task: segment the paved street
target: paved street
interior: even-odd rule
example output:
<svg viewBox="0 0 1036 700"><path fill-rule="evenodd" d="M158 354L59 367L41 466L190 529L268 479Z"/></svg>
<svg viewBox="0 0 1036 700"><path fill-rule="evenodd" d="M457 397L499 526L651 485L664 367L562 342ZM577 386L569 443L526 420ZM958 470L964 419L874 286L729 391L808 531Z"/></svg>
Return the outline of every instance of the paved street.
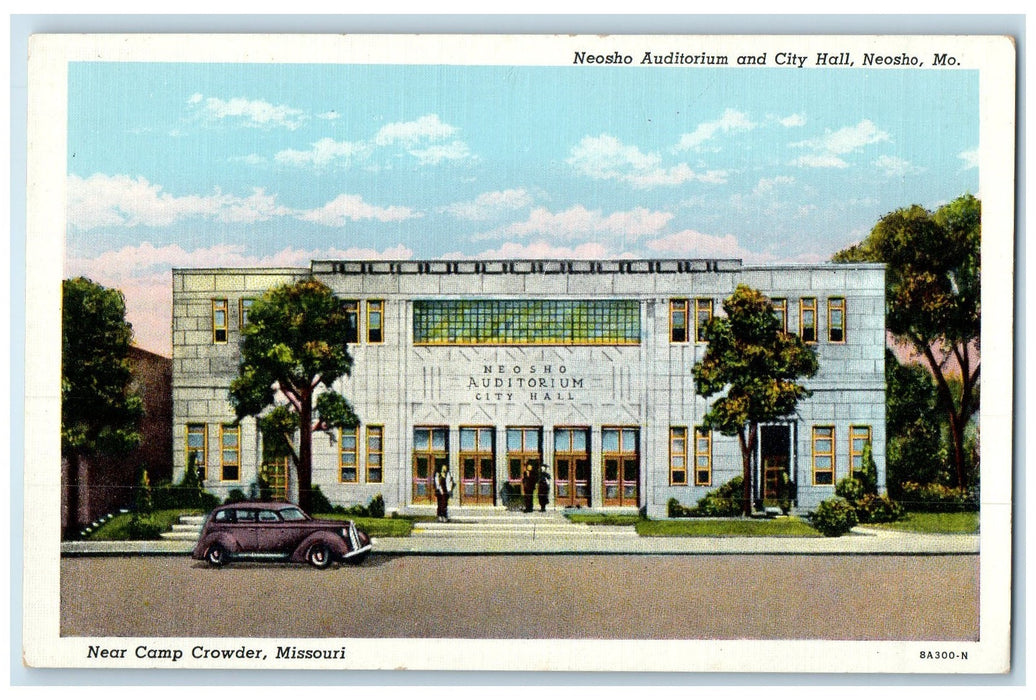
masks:
<svg viewBox="0 0 1036 700"><path fill-rule="evenodd" d="M973 640L978 638L979 557L974 555L916 556L763 555L399 556L376 554L359 567L340 566L324 571L284 564L236 563L218 571L184 557L64 557L61 562L61 635L73 636L414 637L509 638L749 639Z"/></svg>

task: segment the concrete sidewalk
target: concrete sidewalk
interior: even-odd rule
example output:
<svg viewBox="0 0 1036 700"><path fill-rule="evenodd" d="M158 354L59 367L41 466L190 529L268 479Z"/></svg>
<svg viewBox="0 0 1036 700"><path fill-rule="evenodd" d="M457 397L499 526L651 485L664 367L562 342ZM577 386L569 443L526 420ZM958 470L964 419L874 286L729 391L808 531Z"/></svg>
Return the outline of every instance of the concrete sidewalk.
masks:
<svg viewBox="0 0 1036 700"><path fill-rule="evenodd" d="M593 526L544 522L513 526L502 523L496 526L479 523L418 523L410 537L373 537L374 554L397 555L495 555L512 554L567 555L571 554L644 555L786 554L801 555L924 555L977 554L979 550L979 535L940 535L899 532L877 528L857 527L848 535L834 538L770 537L641 537L630 527ZM62 543L61 552L63 556L189 555L195 544L191 541L111 542L79 541Z"/></svg>

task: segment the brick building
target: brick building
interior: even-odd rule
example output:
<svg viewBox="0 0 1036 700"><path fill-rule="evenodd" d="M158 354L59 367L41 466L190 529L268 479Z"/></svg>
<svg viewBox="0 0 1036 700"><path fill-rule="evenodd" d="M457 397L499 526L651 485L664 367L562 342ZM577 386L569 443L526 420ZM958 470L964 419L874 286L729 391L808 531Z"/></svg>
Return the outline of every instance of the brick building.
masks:
<svg viewBox="0 0 1036 700"><path fill-rule="evenodd" d="M433 502L432 472L446 463L459 483L452 500L458 505L499 509L506 483L514 489L525 468L546 468L552 478L550 506L644 510L652 517L664 516L670 497L689 505L742 472L738 440L699 429L707 403L696 394L691 369L706 350L698 331L741 282L769 295L789 332L802 335L818 353L820 371L806 383L813 393L788 420L763 426L756 461L757 499L774 498L782 471L792 482L796 507L807 510L833 494L835 482L861 463L864 444L871 443L882 491L885 477L884 268L874 264L744 265L739 260L441 261L314 261L309 268L183 269L173 270L173 464L179 479L189 450L197 453L207 489L223 497L236 487L247 492L261 468L276 481L288 480L282 464L263 464L261 441L253 418L235 425L227 387L238 371L240 334L251 302L271 286L312 276L330 286L353 318L353 373L335 387L349 399L363 423L354 430L314 434L313 481L334 504L362 503L380 493L391 511Z"/></svg>

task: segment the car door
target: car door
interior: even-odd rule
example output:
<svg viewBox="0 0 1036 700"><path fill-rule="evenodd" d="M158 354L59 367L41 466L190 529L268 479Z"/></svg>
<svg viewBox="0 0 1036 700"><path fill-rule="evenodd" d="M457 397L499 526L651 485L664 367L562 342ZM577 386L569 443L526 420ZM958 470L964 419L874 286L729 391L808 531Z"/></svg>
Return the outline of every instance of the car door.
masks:
<svg viewBox="0 0 1036 700"><path fill-rule="evenodd" d="M227 524L227 532L237 545L238 551L247 553L256 552L256 510L251 508L234 508L232 521Z"/></svg>
<svg viewBox="0 0 1036 700"><path fill-rule="evenodd" d="M291 523L284 522L278 513L272 509L259 509L256 529L258 552L267 553L286 554L292 552L297 544L296 540L299 532L299 528L293 527Z"/></svg>

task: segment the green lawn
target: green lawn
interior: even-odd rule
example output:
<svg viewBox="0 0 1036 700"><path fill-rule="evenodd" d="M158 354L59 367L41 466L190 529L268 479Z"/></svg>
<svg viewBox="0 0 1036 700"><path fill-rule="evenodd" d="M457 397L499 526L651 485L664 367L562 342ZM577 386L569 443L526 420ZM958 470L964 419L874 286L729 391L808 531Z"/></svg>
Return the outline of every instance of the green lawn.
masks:
<svg viewBox="0 0 1036 700"><path fill-rule="evenodd" d="M769 519L714 519L696 518L673 520L641 520L636 524L637 534L644 536L673 537L678 536L699 537L746 536L769 537L822 537L819 532L797 517Z"/></svg>
<svg viewBox="0 0 1036 700"><path fill-rule="evenodd" d="M634 526L643 519L637 514L614 514L592 513L566 513L565 517L574 523L593 525L624 526Z"/></svg>
<svg viewBox="0 0 1036 700"><path fill-rule="evenodd" d="M951 513L931 513L909 512L903 520L890 523L867 525L867 527L877 527L903 531L934 534L977 534L979 530L979 513L975 512Z"/></svg>
<svg viewBox="0 0 1036 700"><path fill-rule="evenodd" d="M405 537L410 535L414 522L408 518L376 518L360 517L338 514L315 514L314 518L333 520L353 520L359 529L373 537Z"/></svg>
<svg viewBox="0 0 1036 700"><path fill-rule="evenodd" d="M128 528L132 515L128 513L117 515L84 538L88 540L113 541L125 541L131 539ZM150 518L162 526L163 532L171 529L173 524L177 522L181 515L194 514L201 514L201 511L193 511L178 509L154 511Z"/></svg>

